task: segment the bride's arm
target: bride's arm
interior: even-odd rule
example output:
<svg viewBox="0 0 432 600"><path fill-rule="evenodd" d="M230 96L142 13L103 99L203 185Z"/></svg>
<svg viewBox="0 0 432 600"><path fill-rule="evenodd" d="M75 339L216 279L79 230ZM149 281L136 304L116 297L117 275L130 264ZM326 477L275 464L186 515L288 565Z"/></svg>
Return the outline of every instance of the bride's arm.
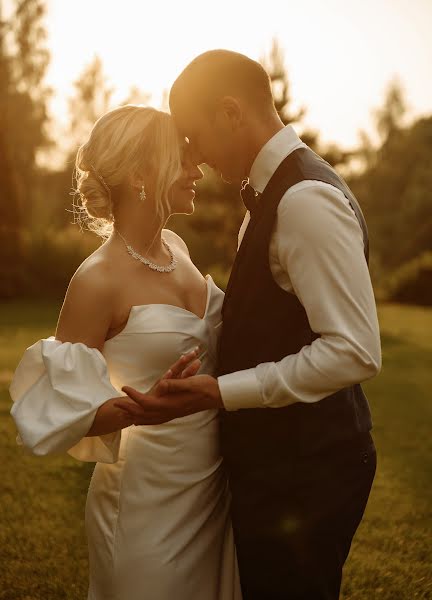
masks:
<svg viewBox="0 0 432 600"><path fill-rule="evenodd" d="M55 338L62 342L80 342L91 348L95 348L101 352L112 323L113 313L113 307L116 291L113 286L109 265L98 264L82 265L74 275L68 287L59 317L55 334ZM106 401L97 409L94 420L85 437L98 436L115 432L131 425L133 421L124 412L114 406L114 402L124 396L117 396Z"/></svg>
<svg viewBox="0 0 432 600"><path fill-rule="evenodd" d="M96 273L89 279L80 267L69 286L56 330L56 336L41 339L26 349L14 373L9 389L13 404L10 411L18 430L17 443L36 456L67 452L76 459L89 462L113 463L118 460L122 429L131 423L114 403L117 399L128 398L110 382L108 365L101 351L111 322L111 301L118 295L118 290L110 291L107 281L108 277L97 277Z"/></svg>
<svg viewBox="0 0 432 600"><path fill-rule="evenodd" d="M83 263L71 279L65 297L59 316L55 334L56 339L62 342L69 342L73 343L80 342L91 348L97 348L101 353L112 323L114 310L114 300L117 294L109 267L100 263L88 265Z"/></svg>
<svg viewBox="0 0 432 600"><path fill-rule="evenodd" d="M62 342L82 343L89 347L102 351L107 335L112 323L113 313L113 300L117 293L110 281L109 267L104 270L101 264L94 267L79 269L70 282L60 314L55 335L56 339ZM117 400L130 403L132 409L136 406L135 402L126 396L114 396L100 405L97 409L91 426L84 437L100 436L116 432L133 424L135 418L114 404ZM154 387L158 385L160 380L193 375L199 370L200 362L197 358L198 350L193 350L180 358L170 368L156 383Z"/></svg>
<svg viewBox="0 0 432 600"><path fill-rule="evenodd" d="M120 399L124 400L124 396L120 396L108 400L97 409L94 420L90 428L85 437L100 436L118 431L133 424L133 418L126 414L120 409L114 406L114 402Z"/></svg>

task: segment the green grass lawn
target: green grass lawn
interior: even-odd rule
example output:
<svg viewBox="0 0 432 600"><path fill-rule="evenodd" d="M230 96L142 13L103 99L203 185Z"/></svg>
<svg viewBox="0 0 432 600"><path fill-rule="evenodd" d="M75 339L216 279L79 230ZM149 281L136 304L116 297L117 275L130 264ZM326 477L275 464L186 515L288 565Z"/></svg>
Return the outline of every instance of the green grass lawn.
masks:
<svg viewBox="0 0 432 600"><path fill-rule="evenodd" d="M374 435L378 452L378 470L367 511L356 536L344 574L342 600L408 600L432 598L432 369L432 310L391 305L379 307L383 344L383 369L380 376L365 386L371 405L375 421ZM82 600L86 598L88 572L86 543L83 520L86 492L93 465L76 461L69 456L38 458L26 454L15 443L15 426L9 414L10 400L7 390L11 375L24 349L38 339L53 334L59 306L26 303L0 306L0 435L0 450L2 454L0 493L0 600Z"/></svg>

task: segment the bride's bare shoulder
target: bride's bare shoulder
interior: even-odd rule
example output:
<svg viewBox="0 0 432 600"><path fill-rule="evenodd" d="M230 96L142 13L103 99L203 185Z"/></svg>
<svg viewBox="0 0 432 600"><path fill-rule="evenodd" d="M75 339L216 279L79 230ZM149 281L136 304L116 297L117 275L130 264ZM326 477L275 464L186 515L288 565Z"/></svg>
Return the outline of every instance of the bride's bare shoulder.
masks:
<svg viewBox="0 0 432 600"><path fill-rule="evenodd" d="M92 287L99 285L106 287L114 277L112 261L107 252L103 251L102 248L98 248L80 264L71 278L70 285L81 287L86 287L89 285Z"/></svg>
<svg viewBox="0 0 432 600"><path fill-rule="evenodd" d="M162 234L165 240L173 245L179 249L185 251L189 257L189 251L187 245L183 239L179 235L173 231L168 229L163 229Z"/></svg>
<svg viewBox="0 0 432 600"><path fill-rule="evenodd" d="M106 252L101 252L98 249L85 259L76 270L71 279L65 295L65 302L72 302L80 305L84 301L87 303L109 302L110 298L114 295L116 279L112 261Z"/></svg>
<svg viewBox="0 0 432 600"><path fill-rule="evenodd" d="M80 341L91 347L102 348L109 328L111 324L116 294L115 281L108 261L99 256L90 255L78 268L72 277L68 286L58 320L56 332L57 339L74 342Z"/></svg>

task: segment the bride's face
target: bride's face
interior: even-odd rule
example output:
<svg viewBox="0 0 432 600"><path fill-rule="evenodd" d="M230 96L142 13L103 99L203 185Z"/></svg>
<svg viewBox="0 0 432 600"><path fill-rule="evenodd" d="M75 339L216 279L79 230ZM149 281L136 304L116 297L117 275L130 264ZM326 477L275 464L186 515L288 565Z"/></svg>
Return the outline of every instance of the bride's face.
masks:
<svg viewBox="0 0 432 600"><path fill-rule="evenodd" d="M194 204L196 181L203 177L203 173L194 160L188 144L184 143L182 146L182 163L183 171L181 176L173 185L170 191L170 196L171 212L174 214L178 213L185 214L192 214L194 211Z"/></svg>

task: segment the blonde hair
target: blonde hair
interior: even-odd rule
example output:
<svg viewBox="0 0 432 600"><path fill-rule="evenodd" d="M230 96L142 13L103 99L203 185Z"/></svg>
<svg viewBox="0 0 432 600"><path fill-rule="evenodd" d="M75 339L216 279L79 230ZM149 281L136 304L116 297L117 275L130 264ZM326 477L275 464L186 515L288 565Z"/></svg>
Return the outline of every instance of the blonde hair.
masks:
<svg viewBox="0 0 432 600"><path fill-rule="evenodd" d="M116 187L124 183L129 176L143 178L144 182L150 175L153 179L156 209L155 219L164 220L169 214L169 190L182 173L179 138L171 116L167 113L146 106L129 104L111 110L96 121L88 140L78 150L75 163L75 192L78 197L78 202L74 202L74 213L77 221L104 238L108 238L113 230L115 197Z"/></svg>

